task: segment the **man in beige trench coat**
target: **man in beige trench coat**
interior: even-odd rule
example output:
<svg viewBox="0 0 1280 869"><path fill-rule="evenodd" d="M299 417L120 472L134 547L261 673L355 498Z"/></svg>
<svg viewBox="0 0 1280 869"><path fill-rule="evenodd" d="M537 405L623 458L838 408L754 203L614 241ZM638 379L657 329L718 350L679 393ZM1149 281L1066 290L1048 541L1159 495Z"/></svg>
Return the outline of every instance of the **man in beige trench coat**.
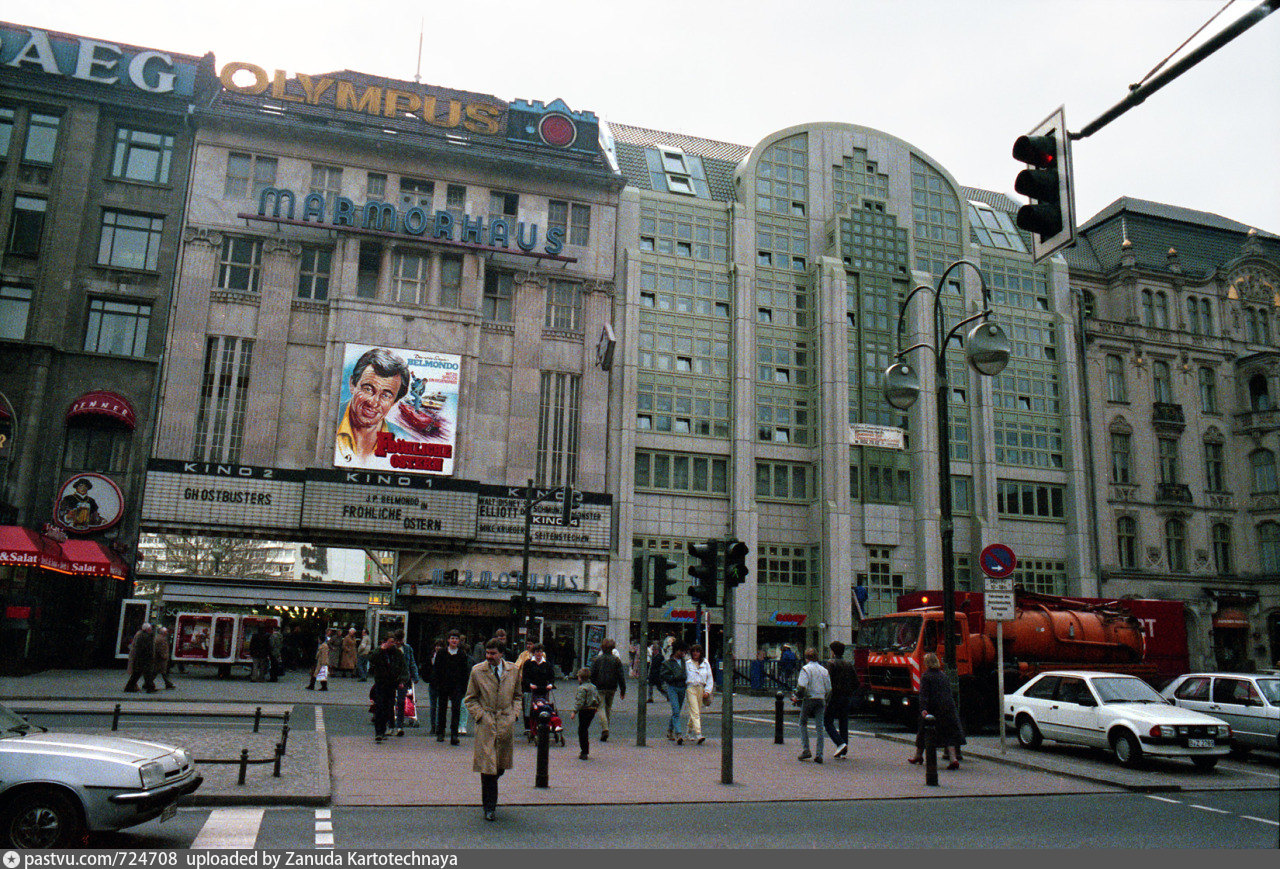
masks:
<svg viewBox="0 0 1280 869"><path fill-rule="evenodd" d="M519 717L521 692L518 668L503 659L503 645L496 639L490 639L485 646L485 660L472 668L463 702L474 724L474 753L473 770L481 774L483 815L487 821L494 821L498 796L498 777L512 766L514 725Z"/></svg>

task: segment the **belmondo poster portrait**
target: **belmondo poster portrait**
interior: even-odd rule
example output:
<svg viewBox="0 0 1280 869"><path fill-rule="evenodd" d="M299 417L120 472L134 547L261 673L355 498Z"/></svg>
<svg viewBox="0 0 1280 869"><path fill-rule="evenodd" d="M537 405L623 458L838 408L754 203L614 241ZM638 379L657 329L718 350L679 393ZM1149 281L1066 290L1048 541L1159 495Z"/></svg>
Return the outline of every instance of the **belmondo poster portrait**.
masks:
<svg viewBox="0 0 1280 869"><path fill-rule="evenodd" d="M461 356L400 348L346 343L339 385L339 416L336 424L334 463L335 467L423 474L449 475L453 473Z"/></svg>

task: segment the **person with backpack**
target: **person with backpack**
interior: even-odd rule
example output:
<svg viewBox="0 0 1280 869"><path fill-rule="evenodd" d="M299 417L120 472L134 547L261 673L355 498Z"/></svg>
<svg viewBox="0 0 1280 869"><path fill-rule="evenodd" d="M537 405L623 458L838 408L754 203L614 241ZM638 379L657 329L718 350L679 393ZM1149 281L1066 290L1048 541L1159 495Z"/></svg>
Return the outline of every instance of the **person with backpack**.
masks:
<svg viewBox="0 0 1280 869"><path fill-rule="evenodd" d="M673 740L679 745L684 745L682 713L687 687L686 663L685 658L686 646L681 640L673 643L671 656L661 666L662 687L671 706L671 713L666 734L668 740Z"/></svg>

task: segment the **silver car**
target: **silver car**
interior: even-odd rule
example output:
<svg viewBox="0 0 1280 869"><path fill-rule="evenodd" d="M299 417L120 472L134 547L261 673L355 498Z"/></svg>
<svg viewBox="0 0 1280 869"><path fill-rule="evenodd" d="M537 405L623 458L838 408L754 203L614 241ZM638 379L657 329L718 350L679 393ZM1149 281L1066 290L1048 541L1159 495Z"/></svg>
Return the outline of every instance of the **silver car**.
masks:
<svg viewBox="0 0 1280 869"><path fill-rule="evenodd" d="M196 790L203 781L185 750L173 746L113 736L47 732L0 705L0 846L24 849L64 848L85 843L88 832L121 829L159 817L162 821L174 815L178 798Z"/></svg>
<svg viewBox="0 0 1280 869"><path fill-rule="evenodd" d="M1037 748L1044 739L1102 748L1110 747L1124 766L1140 766L1145 756L1188 757L1198 769L1209 771L1229 751L1231 727L1222 719L1171 705L1146 683L1131 675L1089 671L1055 671L1043 673L1004 698L1005 721L1014 727L1019 743L1026 748Z"/></svg>
<svg viewBox="0 0 1280 869"><path fill-rule="evenodd" d="M1163 689L1162 695L1177 705L1209 714L1227 721L1233 729L1233 748L1240 756L1252 750L1280 751L1280 675L1252 673L1195 673L1180 676Z"/></svg>

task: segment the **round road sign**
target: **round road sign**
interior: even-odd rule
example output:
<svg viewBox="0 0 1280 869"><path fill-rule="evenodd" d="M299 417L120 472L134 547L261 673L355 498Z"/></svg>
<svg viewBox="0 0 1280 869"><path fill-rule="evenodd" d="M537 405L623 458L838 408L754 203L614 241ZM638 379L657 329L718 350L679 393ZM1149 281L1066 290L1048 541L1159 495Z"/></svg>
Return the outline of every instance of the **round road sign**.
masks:
<svg viewBox="0 0 1280 869"><path fill-rule="evenodd" d="M998 543L989 545L983 549L980 555L980 566L986 575L993 578L1005 578L1010 576L1017 567L1017 559L1012 549L1008 545Z"/></svg>

